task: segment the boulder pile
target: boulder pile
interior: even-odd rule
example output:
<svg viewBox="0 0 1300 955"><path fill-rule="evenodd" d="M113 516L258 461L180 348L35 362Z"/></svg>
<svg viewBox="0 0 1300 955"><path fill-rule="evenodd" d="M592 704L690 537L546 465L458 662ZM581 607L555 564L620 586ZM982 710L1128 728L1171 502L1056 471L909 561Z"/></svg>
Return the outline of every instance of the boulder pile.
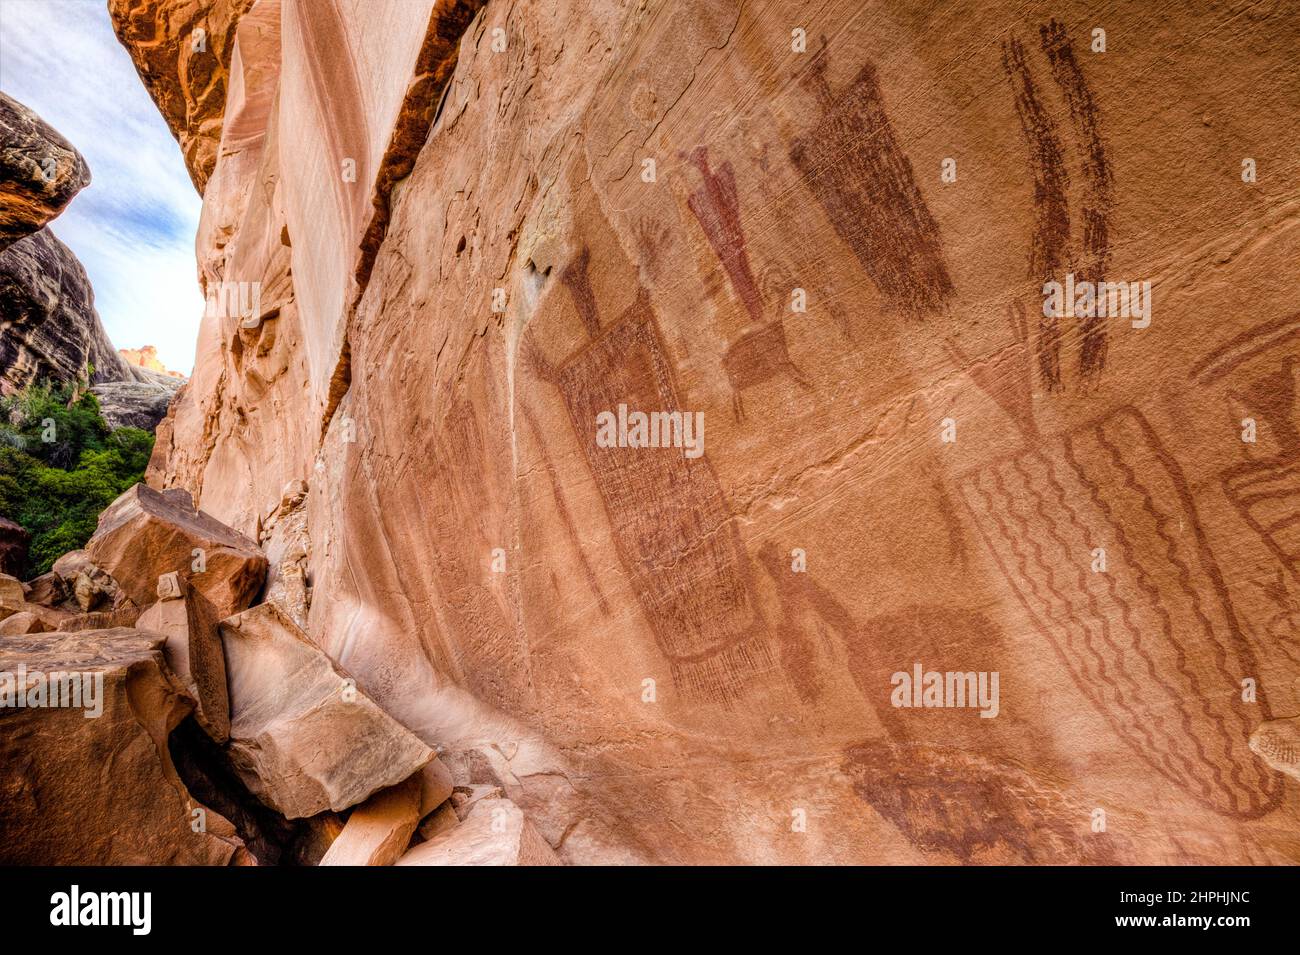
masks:
<svg viewBox="0 0 1300 955"><path fill-rule="evenodd" d="M0 573L0 756L7 770L0 784L0 864L185 864L236 865L302 862L328 865L451 864L559 864L551 848L510 801L457 783L434 749L381 708L276 602L263 602L269 562L257 543L195 508L187 492L136 485L107 508L85 550L63 555L50 573L26 582ZM485 797L492 810L474 810Z"/></svg>

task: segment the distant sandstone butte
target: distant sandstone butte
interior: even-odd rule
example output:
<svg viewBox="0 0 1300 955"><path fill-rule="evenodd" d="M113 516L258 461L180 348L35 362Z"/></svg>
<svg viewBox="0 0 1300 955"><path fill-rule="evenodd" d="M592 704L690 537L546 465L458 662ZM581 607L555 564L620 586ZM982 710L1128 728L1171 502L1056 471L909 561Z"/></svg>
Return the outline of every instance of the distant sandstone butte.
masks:
<svg viewBox="0 0 1300 955"><path fill-rule="evenodd" d="M180 142L204 203L196 254L205 293L258 289L255 307L204 317L193 376L161 427L149 476L260 543L310 585L301 630L377 704L437 751L461 791L499 790L564 862L1223 864L1300 862L1300 795L1285 746L1259 729L1300 713L1300 423L1297 419L1297 301L1284 281L1297 260L1294 55L1300 24L1281 3L1153 5L997 0L855 4L557 0L533 4L385 0L112 0L116 29ZM596 443L597 416L620 411L704 413L704 452ZM1043 285L1071 281L1152 283L1151 316L1043 315Z"/></svg>
<svg viewBox="0 0 1300 955"><path fill-rule="evenodd" d="M171 377L184 380L185 376L179 372L167 369L163 363L158 359L156 346L150 345L145 345L138 349L124 348L118 349L118 353L124 361L130 365Z"/></svg>

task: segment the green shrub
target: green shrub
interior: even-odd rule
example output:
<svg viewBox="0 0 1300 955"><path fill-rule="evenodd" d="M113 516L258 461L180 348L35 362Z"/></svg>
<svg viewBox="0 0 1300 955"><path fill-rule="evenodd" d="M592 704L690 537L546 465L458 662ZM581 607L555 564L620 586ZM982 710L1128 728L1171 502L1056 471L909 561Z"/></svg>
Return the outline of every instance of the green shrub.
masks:
<svg viewBox="0 0 1300 955"><path fill-rule="evenodd" d="M82 547L94 531L99 516L108 504L142 478L155 442L152 433L128 427L110 431L100 415L98 401L85 389L86 380L57 386L44 381L0 401L0 514L24 526L32 535L26 578L47 572L55 559L68 551Z"/></svg>

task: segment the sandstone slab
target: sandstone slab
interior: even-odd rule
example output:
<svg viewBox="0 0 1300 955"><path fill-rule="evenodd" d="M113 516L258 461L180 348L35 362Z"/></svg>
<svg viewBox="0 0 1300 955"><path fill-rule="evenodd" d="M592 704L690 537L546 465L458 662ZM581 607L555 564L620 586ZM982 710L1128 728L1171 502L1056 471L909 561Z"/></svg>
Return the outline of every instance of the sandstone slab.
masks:
<svg viewBox="0 0 1300 955"><path fill-rule="evenodd" d="M38 614L30 611L14 612L0 620L0 636L11 636L46 632L50 629Z"/></svg>
<svg viewBox="0 0 1300 955"><path fill-rule="evenodd" d="M164 663L161 636L125 629L73 633L46 633L0 639L0 760L6 768L0 783L0 860L6 864L87 865L227 864L241 843L227 820L195 803L178 777L168 752L168 736L190 710L190 702ZM15 706L18 683L26 683L25 706ZM194 823L202 817L206 831Z"/></svg>
<svg viewBox="0 0 1300 955"><path fill-rule="evenodd" d="M460 824L436 835L428 841L414 847L396 862L401 866L553 866L562 864L550 846L525 817L523 812L510 800L494 799L479 803Z"/></svg>
<svg viewBox="0 0 1300 955"><path fill-rule="evenodd" d="M375 794L353 810L342 831L319 863L323 866L384 866L393 864L406 851L420 818L422 787L419 777L412 778Z"/></svg>
<svg viewBox="0 0 1300 955"><path fill-rule="evenodd" d="M167 663L195 701L195 717L201 727L219 744L229 738L230 723L228 690L224 653L218 630L218 621L210 603L198 591L189 591L176 571L158 578L158 600L140 615L135 624L138 629L163 634L166 638L164 652Z"/></svg>
<svg viewBox="0 0 1300 955"><path fill-rule="evenodd" d="M178 499L139 483L119 497L102 513L95 533L87 544L87 553L96 564L108 571L137 606L146 606L155 600L158 576L172 572L180 574L192 589L209 601L218 620L245 609L262 587L267 561L253 541Z"/></svg>
<svg viewBox="0 0 1300 955"><path fill-rule="evenodd" d="M405 780L435 757L432 750L380 708L328 659L281 610L267 603L221 622L220 629L226 657L231 709L230 757L249 789L289 819L311 816L328 809L338 811L356 805L378 790Z"/></svg>

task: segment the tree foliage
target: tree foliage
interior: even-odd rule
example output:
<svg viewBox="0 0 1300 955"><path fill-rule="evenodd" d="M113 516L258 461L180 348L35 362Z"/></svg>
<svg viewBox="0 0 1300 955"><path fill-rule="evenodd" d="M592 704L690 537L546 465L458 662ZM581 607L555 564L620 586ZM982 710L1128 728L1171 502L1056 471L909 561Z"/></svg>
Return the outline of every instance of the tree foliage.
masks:
<svg viewBox="0 0 1300 955"><path fill-rule="evenodd" d="M130 426L110 431L101 416L97 399L87 389L89 373L81 380L61 385L41 382L0 400L0 514L24 526L32 535L26 578L47 572L61 554L82 547L94 531L99 516L109 503L142 478L154 444L153 434Z"/></svg>

